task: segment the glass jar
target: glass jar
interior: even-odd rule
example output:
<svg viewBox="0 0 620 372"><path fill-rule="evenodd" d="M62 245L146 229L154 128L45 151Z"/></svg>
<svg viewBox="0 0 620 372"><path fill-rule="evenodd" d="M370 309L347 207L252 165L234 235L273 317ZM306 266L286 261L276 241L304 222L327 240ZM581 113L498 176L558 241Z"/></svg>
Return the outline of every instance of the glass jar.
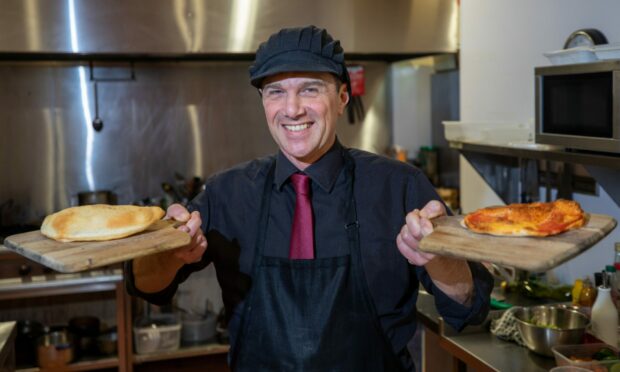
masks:
<svg viewBox="0 0 620 372"><path fill-rule="evenodd" d="M579 301L579 305L586 307L592 307L596 298L596 289L589 278L586 278L583 283L583 287L580 296Z"/></svg>

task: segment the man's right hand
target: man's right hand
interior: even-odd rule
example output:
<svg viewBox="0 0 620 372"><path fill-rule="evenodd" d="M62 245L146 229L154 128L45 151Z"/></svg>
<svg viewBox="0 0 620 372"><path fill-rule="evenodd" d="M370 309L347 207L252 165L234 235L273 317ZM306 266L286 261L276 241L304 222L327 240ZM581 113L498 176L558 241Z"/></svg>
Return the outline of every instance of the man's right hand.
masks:
<svg viewBox="0 0 620 372"><path fill-rule="evenodd" d="M161 291L170 285L175 277L179 269L185 264L194 263L200 261L207 247L207 241L201 229L201 218L199 212L195 211L190 214L186 208L179 204L173 204L167 209L166 218L183 222L185 223L177 228L190 234L191 240L188 245L173 250L145 256L134 259L133 264L134 283L136 288L141 291L147 293L153 293Z"/></svg>
<svg viewBox="0 0 620 372"><path fill-rule="evenodd" d="M179 204L173 204L168 207L165 219L173 219L181 222L185 222L185 224L178 227L179 230L189 233L192 239L188 245L179 248L173 251L173 256L188 264L200 261L207 247L207 241L201 229L202 220L199 212L195 211L190 214L186 208Z"/></svg>

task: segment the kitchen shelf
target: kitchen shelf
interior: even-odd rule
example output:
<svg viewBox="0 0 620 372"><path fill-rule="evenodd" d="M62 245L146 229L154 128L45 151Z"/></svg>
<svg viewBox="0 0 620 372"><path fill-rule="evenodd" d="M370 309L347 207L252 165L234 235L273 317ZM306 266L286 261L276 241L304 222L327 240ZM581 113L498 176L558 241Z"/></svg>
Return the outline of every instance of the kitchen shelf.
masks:
<svg viewBox="0 0 620 372"><path fill-rule="evenodd" d="M116 317L118 333L118 357L79 361L71 364L61 370L66 371L74 371L97 370L109 368L118 368L120 372L132 371L131 358L131 344L127 342L128 334L130 338L130 317L129 300L124 288L123 273L121 268L113 269L109 268L102 270L93 270L80 273L69 274L55 273L5 279L0 279L0 300L11 300L23 298L30 298L98 292L115 292L116 304ZM45 371L44 369L34 368L25 371Z"/></svg>
<svg viewBox="0 0 620 372"><path fill-rule="evenodd" d="M123 279L123 270L119 268L109 268L101 270L94 270L78 273L66 274L53 272L49 274L0 279L0 300L10 300L22 298L33 298L96 292L115 292L116 296L118 337L118 357L112 357L100 359L83 360L67 365L62 371L81 371L111 369L117 369L121 372L132 372L135 365L154 362L213 355L222 355L228 353L229 345L218 344L214 343L205 345L186 347L173 351L150 354L134 354L131 341L132 337L131 323L132 315L129 295L125 291ZM41 372L52 371L35 367L17 370L21 372ZM0 255L13 252L5 249L0 243Z"/></svg>
<svg viewBox="0 0 620 372"><path fill-rule="evenodd" d="M104 358L95 360L81 361L69 364L63 367L61 371L85 371L101 369L119 367L119 362L118 358L114 357ZM46 369L35 367L33 368L18 369L16 372L47 372L58 371L58 369Z"/></svg>
<svg viewBox="0 0 620 372"><path fill-rule="evenodd" d="M532 144L514 145L499 145L471 142L450 142L450 147L458 150L462 152L472 152L532 159L566 162L575 164L590 165L609 168L609 169L620 170L620 155L606 154L587 152L578 152L570 151L554 148L550 146Z"/></svg>
<svg viewBox="0 0 620 372"><path fill-rule="evenodd" d="M183 347L177 350L161 352L149 354L134 354L133 359L134 363L137 364L148 362L193 357L228 353L229 349L229 345L219 344L208 344L199 346Z"/></svg>
<svg viewBox="0 0 620 372"><path fill-rule="evenodd" d="M0 279L0 300L37 297L80 293L110 291L115 290L117 285L123 280L122 269L111 270L91 271L78 274L53 274L41 275L24 278L20 277L7 279Z"/></svg>
<svg viewBox="0 0 620 372"><path fill-rule="evenodd" d="M582 166L586 169L590 177L598 183L616 203L620 207L620 185L617 181L620 177L620 154L603 153L568 150L555 146L529 143L525 144L503 145L474 142L449 142L450 147L457 150L468 159L468 160L494 189L506 203L523 202L520 195L514 193L519 190L518 179L524 161L533 161L558 162L564 165L560 181L562 185L562 192L558 197L571 198L573 183L572 167L574 164ZM480 170L490 164L497 166L494 172L501 169L502 173L510 175L505 179L495 182ZM589 188L588 182L584 182L585 188Z"/></svg>

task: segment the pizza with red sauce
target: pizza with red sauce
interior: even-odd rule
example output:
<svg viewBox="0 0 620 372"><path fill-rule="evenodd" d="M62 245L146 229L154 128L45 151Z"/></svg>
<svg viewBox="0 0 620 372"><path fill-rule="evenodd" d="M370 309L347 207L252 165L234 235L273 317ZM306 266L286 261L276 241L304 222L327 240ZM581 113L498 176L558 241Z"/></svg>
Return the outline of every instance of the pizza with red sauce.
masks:
<svg viewBox="0 0 620 372"><path fill-rule="evenodd" d="M462 223L466 228L477 233L505 236L535 236L540 237L556 235L569 230L581 227L586 223L586 216L578 202L560 199L552 202L540 202L491 207L480 209L466 215Z"/></svg>

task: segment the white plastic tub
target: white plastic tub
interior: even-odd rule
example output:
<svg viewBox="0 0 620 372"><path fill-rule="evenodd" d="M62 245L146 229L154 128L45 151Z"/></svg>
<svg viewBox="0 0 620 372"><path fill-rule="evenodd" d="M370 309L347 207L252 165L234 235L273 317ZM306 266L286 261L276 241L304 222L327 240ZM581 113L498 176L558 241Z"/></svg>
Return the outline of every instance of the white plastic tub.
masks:
<svg viewBox="0 0 620 372"><path fill-rule="evenodd" d="M532 143L534 136L534 131L533 124L502 122L472 122L450 121L444 121L444 134L447 141L454 142L469 142L502 145L517 143Z"/></svg>
<svg viewBox="0 0 620 372"><path fill-rule="evenodd" d="M577 47L549 52L543 53L545 57L547 57L552 64L555 65L575 64L582 63L593 62L598 60L597 56L592 48L583 46L581 47Z"/></svg>
<svg viewBox="0 0 620 372"><path fill-rule="evenodd" d="M147 320L141 319L137 321L134 327L134 340L136 353L140 354L144 354L165 351L171 351L176 350L180 347L181 333L181 325L174 316L157 315Z"/></svg>
<svg viewBox="0 0 620 372"><path fill-rule="evenodd" d="M616 364L620 365L620 360L595 360L585 361L575 360L571 358L577 358L581 359L586 358L591 358L594 353L604 348L614 351L617 356L620 351L616 347L602 343L592 343L590 344L568 345L559 345L552 347L557 366L570 366L583 368L587 370L600 371L606 371Z"/></svg>
<svg viewBox="0 0 620 372"><path fill-rule="evenodd" d="M596 56L600 60L607 60L620 59L620 43L614 43L612 44L603 44L595 46L593 50Z"/></svg>

